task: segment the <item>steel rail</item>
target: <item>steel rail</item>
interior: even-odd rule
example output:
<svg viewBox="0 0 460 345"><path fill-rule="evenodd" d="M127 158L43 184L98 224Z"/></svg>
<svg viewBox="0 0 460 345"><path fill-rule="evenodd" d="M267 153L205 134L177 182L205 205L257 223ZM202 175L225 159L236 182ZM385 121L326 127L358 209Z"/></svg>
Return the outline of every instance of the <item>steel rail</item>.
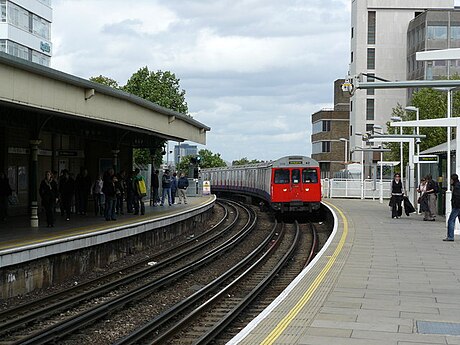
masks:
<svg viewBox="0 0 460 345"><path fill-rule="evenodd" d="M237 234L233 236L224 243L215 248L199 259L163 277L143 285L135 290L115 298L112 300L94 307L81 314L49 327L44 330L22 338L12 344L41 344L56 341L68 334L76 331L114 311L118 310L128 303L138 300L144 296L151 293L193 271L218 257L240 242L251 230L251 221L255 225L255 220L249 219L242 230ZM247 208L246 212L251 212Z"/></svg>
<svg viewBox="0 0 460 345"><path fill-rule="evenodd" d="M111 282L105 283L82 293L78 291L86 289L103 281L119 275L119 272L115 272L96 278L84 283L66 290L49 295L44 298L24 304L14 308L8 309L0 313L0 318L5 320L0 326L0 335L1 335L24 326L30 323L74 306L85 301L98 297L121 286L129 284L137 280L154 273L165 267L174 263L186 256L192 254L216 239L218 237L235 226L238 215L238 211L234 204L230 206L236 211L236 217L232 222L210 238L198 244L195 243L201 238L208 235L211 230L215 230L217 226L221 226L228 216L228 209L224 207L225 211L224 217L213 227L196 237L185 242L180 245L173 248L167 249L157 255L157 257L174 252L181 248L185 248L191 244L195 244L194 246L179 253L175 254L156 265L144 268ZM153 258L149 258L143 262L137 263L129 267L123 269L123 272L144 264ZM18 317L17 314L25 313ZM69 297L69 293L74 295ZM41 307L48 303L49 305Z"/></svg>

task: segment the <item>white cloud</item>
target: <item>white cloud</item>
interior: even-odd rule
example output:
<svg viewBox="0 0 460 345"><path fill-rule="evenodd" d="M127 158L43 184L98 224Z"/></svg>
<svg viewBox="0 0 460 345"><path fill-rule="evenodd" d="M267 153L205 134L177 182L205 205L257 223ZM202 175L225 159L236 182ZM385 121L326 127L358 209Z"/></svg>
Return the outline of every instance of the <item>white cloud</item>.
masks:
<svg viewBox="0 0 460 345"><path fill-rule="evenodd" d="M130 76L141 67L147 66L152 70L171 70L181 81L181 87L185 90L190 112L196 119L210 126L207 148L229 161L246 156L252 159L273 159L290 154L310 154L310 124L311 114L332 103L334 80L345 76L348 68L350 0L311 0L303 2L296 0L277 1L273 0L179 0L175 1L143 0L132 2L117 0L80 1L66 0L54 0L53 7L52 37L54 53L52 67L87 78L101 74L113 78L123 85Z"/></svg>

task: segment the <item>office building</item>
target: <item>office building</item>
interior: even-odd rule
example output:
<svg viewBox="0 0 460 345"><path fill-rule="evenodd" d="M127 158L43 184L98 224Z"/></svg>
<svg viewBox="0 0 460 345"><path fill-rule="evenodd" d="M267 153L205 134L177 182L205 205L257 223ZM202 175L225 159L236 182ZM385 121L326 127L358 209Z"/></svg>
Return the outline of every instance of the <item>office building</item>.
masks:
<svg viewBox="0 0 460 345"><path fill-rule="evenodd" d="M52 13L51 0L0 0L0 51L7 53L14 56L46 66L50 66L50 60L52 55L51 32Z"/></svg>
<svg viewBox="0 0 460 345"><path fill-rule="evenodd" d="M179 164L180 160L182 157L191 156L196 156L198 153L198 149L196 145L190 145L185 143L181 143L181 144L175 146L174 149L174 161L177 167L178 163Z"/></svg>
<svg viewBox="0 0 460 345"><path fill-rule="evenodd" d="M324 109L312 114L312 133L311 137L312 147L312 158L319 162L322 176L322 178L328 178L333 177L335 173L345 168L348 161L349 152L348 139L349 115L349 97L348 93L342 92L341 86L345 80L339 79L334 82L334 109Z"/></svg>
<svg viewBox="0 0 460 345"><path fill-rule="evenodd" d="M389 80L405 80L407 76L407 37L409 22L427 10L454 10L454 0L352 0L351 27L350 75L354 76L364 73L363 80L373 81L375 76ZM392 114L392 110L397 104L406 105L407 92L405 89L381 89L377 90L357 90L350 100L350 121L349 136L351 148L361 145L361 138L354 134L357 132L364 133L371 130L375 124L385 127ZM359 154L355 153L353 157L357 161Z"/></svg>

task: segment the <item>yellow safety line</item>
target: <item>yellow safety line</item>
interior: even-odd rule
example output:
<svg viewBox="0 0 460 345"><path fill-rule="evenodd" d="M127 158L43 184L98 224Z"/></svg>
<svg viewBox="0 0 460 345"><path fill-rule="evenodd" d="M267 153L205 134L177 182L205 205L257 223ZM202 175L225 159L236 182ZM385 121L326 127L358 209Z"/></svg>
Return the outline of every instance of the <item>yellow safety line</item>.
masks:
<svg viewBox="0 0 460 345"><path fill-rule="evenodd" d="M333 254L329 259L326 265L294 307L279 323L265 339L260 343L264 345L272 344L280 337L282 333L295 318L310 299L325 277L335 262L343 247L348 233L348 221L342 211L335 206L329 203L326 203L338 211L343 221L344 225L343 233L336 249Z"/></svg>
<svg viewBox="0 0 460 345"><path fill-rule="evenodd" d="M165 209L161 214L154 214L153 213L135 218L126 219L122 220L120 219L115 223L110 223L111 225L106 224L97 226L89 225L84 227L70 228L62 231L65 231L50 237L46 237L32 240L26 240L22 242L18 242L13 240L5 242L0 246L0 250L5 250L17 247L20 247L39 243L43 243L63 238L77 236L92 233L96 234L101 231L106 230L113 228L112 224L117 227L134 223L138 221L145 221L145 220L158 218L159 215L161 216L168 215L169 210ZM203 201L196 205L199 207L207 203L207 201Z"/></svg>

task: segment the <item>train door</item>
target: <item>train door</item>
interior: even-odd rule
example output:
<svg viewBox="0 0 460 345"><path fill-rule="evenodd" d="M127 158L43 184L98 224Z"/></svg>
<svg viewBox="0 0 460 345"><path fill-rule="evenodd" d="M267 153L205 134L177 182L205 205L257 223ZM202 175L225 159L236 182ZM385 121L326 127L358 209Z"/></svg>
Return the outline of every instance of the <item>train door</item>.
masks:
<svg viewBox="0 0 460 345"><path fill-rule="evenodd" d="M318 168L304 168L302 171L302 182L304 191L303 195L310 201L321 201L321 185L318 177L319 173L318 172Z"/></svg>
<svg viewBox="0 0 460 345"><path fill-rule="evenodd" d="M302 191L301 178L301 173L300 169L292 169L291 172L291 200L295 201L296 200L301 200Z"/></svg>

